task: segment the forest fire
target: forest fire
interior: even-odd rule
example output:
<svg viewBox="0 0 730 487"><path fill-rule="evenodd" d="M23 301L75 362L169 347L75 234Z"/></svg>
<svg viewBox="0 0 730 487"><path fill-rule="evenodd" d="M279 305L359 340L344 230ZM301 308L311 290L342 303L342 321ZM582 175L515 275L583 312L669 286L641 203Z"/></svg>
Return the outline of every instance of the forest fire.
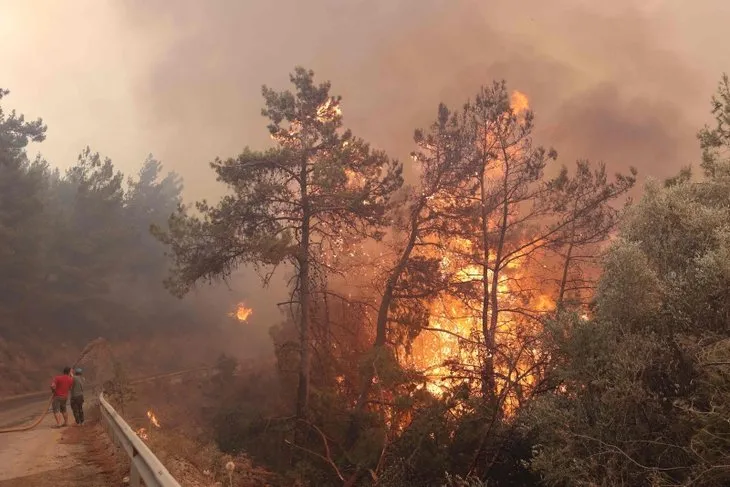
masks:
<svg viewBox="0 0 730 487"><path fill-rule="evenodd" d="M328 122L341 115L342 111L340 106L338 102L331 98L328 98L327 101L320 105L317 110L317 117L320 122Z"/></svg>
<svg viewBox="0 0 730 487"><path fill-rule="evenodd" d="M481 291L474 296L458 296L448 293L441 294L430 304L428 329L422 331L412 344L410 356L405 361L425 373L429 380L425 387L433 393L439 394L469 376L477 376L487 355L483 330L483 296L490 288L484 289L484 274L483 265L470 262L470 257L478 253L474 242L468 239L457 238L442 246L439 255L442 275L453 283L472 284ZM496 283L498 296L495 344L500 353L494 359L497 393L508 383L517 384L528 390L535 378L530 372L534 361L527 341L539 331L536 317L555 306L551 298L534 289L539 278L526 261L540 242L525 242L514 245L522 250L511 257L508 263L495 263L496 255L490 255L486 281L493 285L494 269L499 267ZM516 90L511 94L510 103L515 117L524 114L529 108L528 97ZM490 161L485 178L498 183L504 176L504 169L498 160ZM490 231L500 231L499 224L489 219ZM489 322L493 311L491 303L485 317ZM512 399L505 397L507 409ZM491 143L488 133L484 145ZM519 218L513 213L509 220Z"/></svg>
<svg viewBox="0 0 730 487"><path fill-rule="evenodd" d="M247 306L243 303L238 303L237 307L235 311L229 314L229 316L234 317L240 322L247 322L249 318L253 313L253 309Z"/></svg>
<svg viewBox="0 0 730 487"><path fill-rule="evenodd" d="M276 10L221 1L213 7L187 3L160 37L156 23L134 21L162 16L158 7L93 12L95 30L76 26L92 49L74 50L78 37L66 39L70 60L88 63L88 80L56 61L31 56L53 33L37 25L32 6L10 11L10 28L37 42L7 42L9 81L48 95L31 99L32 118L6 104L9 91L0 87L0 286L0 355L7 380L0 386L2 433L2 479L32 479L49 458L35 453L51 418L42 396L34 420L34 387L46 370L56 386L103 388L106 409L123 428L111 435L132 442L132 451L107 449L91 430L89 454L50 476L70 485L135 483L145 475L140 452L161 482L184 485L351 486L638 485L730 486L730 268L730 75L723 75L701 130L698 94L720 62L698 37L728 22L712 8L650 7L501 2L431 2L416 11L405 2L387 11L361 4L335 13L321 0L305 10L287 1ZM125 151L147 156L131 174L87 145L74 163L65 149L80 144L73 127L111 125L132 129ZM83 124L62 122L48 153L35 151L48 134L42 104L67 117L62 96L70 85L97 88L72 99ZM123 39L132 38L133 79L94 84ZM294 67L288 90L270 76L283 47ZM355 96L351 109L333 89L329 77ZM326 79L299 64L314 53ZM67 21L89 17L66 8L56 11ZM141 129L125 108L134 105L147 123ZM494 75L513 75L529 97ZM253 85L261 86L263 107L252 107ZM74 368L72 383L55 368L64 362ZM253 19L260 31L241 30L239 19ZM156 157L135 143L157 141ZM73 363L85 337L108 336L91 341ZM202 76L187 76L186 66L201 66Z"/></svg>
<svg viewBox="0 0 730 487"><path fill-rule="evenodd" d="M432 393L439 394L462 377L454 369L477 371L483 359L481 328L482 305L479 299L463 299L447 294L439 297L430 304L429 329L423 331L414 341L408 363L425 372L429 380L427 387ZM522 343L527 336L533 336L537 331L537 319L505 310L520 308L529 309L537 316L554 307L553 299L545 295L526 296L517 289L511 289L512 283L532 281L528 271L515 262L510 270L499 277L500 311L497 330L497 345L516 352L526 344ZM531 361L523 358L513 367L497 362L499 375L506 377L517 377L523 375L532 365ZM479 283L482 279L482 270L475 266L450 270L457 281ZM524 386L528 386L533 382L529 373L522 380ZM487 273L490 280L492 271Z"/></svg>

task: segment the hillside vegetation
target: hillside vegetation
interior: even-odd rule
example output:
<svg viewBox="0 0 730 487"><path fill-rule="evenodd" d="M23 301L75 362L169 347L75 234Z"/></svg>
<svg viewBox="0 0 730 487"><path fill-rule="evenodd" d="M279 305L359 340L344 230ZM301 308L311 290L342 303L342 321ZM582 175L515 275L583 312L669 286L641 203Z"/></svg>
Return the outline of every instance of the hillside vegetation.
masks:
<svg viewBox="0 0 730 487"><path fill-rule="evenodd" d="M218 325L229 310L202 308L203 298L182 301L171 296L162 285L168 265L163 246L150 235L150 225L164 222L181 202L182 181L175 173L164 171L161 164L150 156L135 175L126 178L110 161L87 147L67 171L61 172L40 156L33 158L29 155L29 144L43 142L47 128L40 120L28 121L21 115L0 106L0 374L7 379L0 383L0 396L46 388L50 376L75 360L88 342L98 337L106 338L119 361L134 375L174 370L214 360L226 339ZM0 90L0 103L5 104L8 91Z"/></svg>

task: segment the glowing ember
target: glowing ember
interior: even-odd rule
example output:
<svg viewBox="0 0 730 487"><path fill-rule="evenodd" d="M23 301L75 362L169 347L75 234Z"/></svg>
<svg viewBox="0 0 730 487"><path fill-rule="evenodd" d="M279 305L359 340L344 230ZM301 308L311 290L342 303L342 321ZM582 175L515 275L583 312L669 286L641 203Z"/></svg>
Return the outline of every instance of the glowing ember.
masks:
<svg viewBox="0 0 730 487"><path fill-rule="evenodd" d="M342 113L341 109L339 105L335 100L330 98L318 107L317 114L317 118L319 122L325 123L333 120L340 116Z"/></svg>
<svg viewBox="0 0 730 487"><path fill-rule="evenodd" d="M136 433L142 440L146 440L148 439L148 435L145 428L139 428L136 432Z"/></svg>
<svg viewBox="0 0 730 487"><path fill-rule="evenodd" d="M152 411L153 410L148 410L147 412L147 416L150 421L155 427L160 428L160 424L156 417Z"/></svg>
<svg viewBox="0 0 730 487"><path fill-rule="evenodd" d="M229 316L235 317L238 321L242 322L246 322L253 312L253 309L248 307L243 303L239 303L235 312L229 314Z"/></svg>
<svg viewBox="0 0 730 487"><path fill-rule="evenodd" d="M349 169L345 169L345 173L347 181L346 187L351 190L360 189L364 186L365 182L365 177L361 174L356 173Z"/></svg>

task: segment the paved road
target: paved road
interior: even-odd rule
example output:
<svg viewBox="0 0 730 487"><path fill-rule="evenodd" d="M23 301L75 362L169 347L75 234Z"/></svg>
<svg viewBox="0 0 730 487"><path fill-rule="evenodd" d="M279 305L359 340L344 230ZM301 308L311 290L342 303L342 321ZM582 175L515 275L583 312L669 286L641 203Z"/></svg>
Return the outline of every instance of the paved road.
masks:
<svg viewBox="0 0 730 487"><path fill-rule="evenodd" d="M6 428L29 422L37 418L44 408L49 402L50 394L47 396L26 398L9 402L0 403L0 429ZM0 438L0 446L3 441Z"/></svg>
<svg viewBox="0 0 730 487"><path fill-rule="evenodd" d="M96 481L98 476L93 466L84 464L79 460L86 458L83 445L62 441L65 431L76 426L60 429L50 428L56 423L50 412L37 427L29 431L0 434L0 487L31 487L92 485L88 479L90 475ZM0 429L31 423L41 414L49 402L49 396L39 393L0 400ZM168 379L174 383L182 380L180 376L193 372L201 372L208 373L206 369L195 369L188 371L176 372L138 379L132 382L137 383L160 379ZM87 401L84 406L87 412L97 406L96 393L87 394ZM41 484L31 479L35 477L41 478ZM62 482L64 475L70 475L66 482ZM73 418L69 407L69 416L72 423ZM56 483L48 483L54 478ZM78 483L83 478L83 484Z"/></svg>

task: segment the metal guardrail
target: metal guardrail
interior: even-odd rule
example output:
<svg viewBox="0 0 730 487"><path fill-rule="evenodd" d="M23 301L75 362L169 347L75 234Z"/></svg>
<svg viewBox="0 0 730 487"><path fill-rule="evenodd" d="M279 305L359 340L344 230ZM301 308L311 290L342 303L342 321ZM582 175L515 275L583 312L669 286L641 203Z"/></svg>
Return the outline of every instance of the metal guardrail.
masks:
<svg viewBox="0 0 730 487"><path fill-rule="evenodd" d="M102 423L115 444L119 445L125 450L131 461L130 474L130 487L139 487L143 485L147 487L181 487L165 467L125 421L104 398L102 392L99 396L99 401L102 419Z"/></svg>

